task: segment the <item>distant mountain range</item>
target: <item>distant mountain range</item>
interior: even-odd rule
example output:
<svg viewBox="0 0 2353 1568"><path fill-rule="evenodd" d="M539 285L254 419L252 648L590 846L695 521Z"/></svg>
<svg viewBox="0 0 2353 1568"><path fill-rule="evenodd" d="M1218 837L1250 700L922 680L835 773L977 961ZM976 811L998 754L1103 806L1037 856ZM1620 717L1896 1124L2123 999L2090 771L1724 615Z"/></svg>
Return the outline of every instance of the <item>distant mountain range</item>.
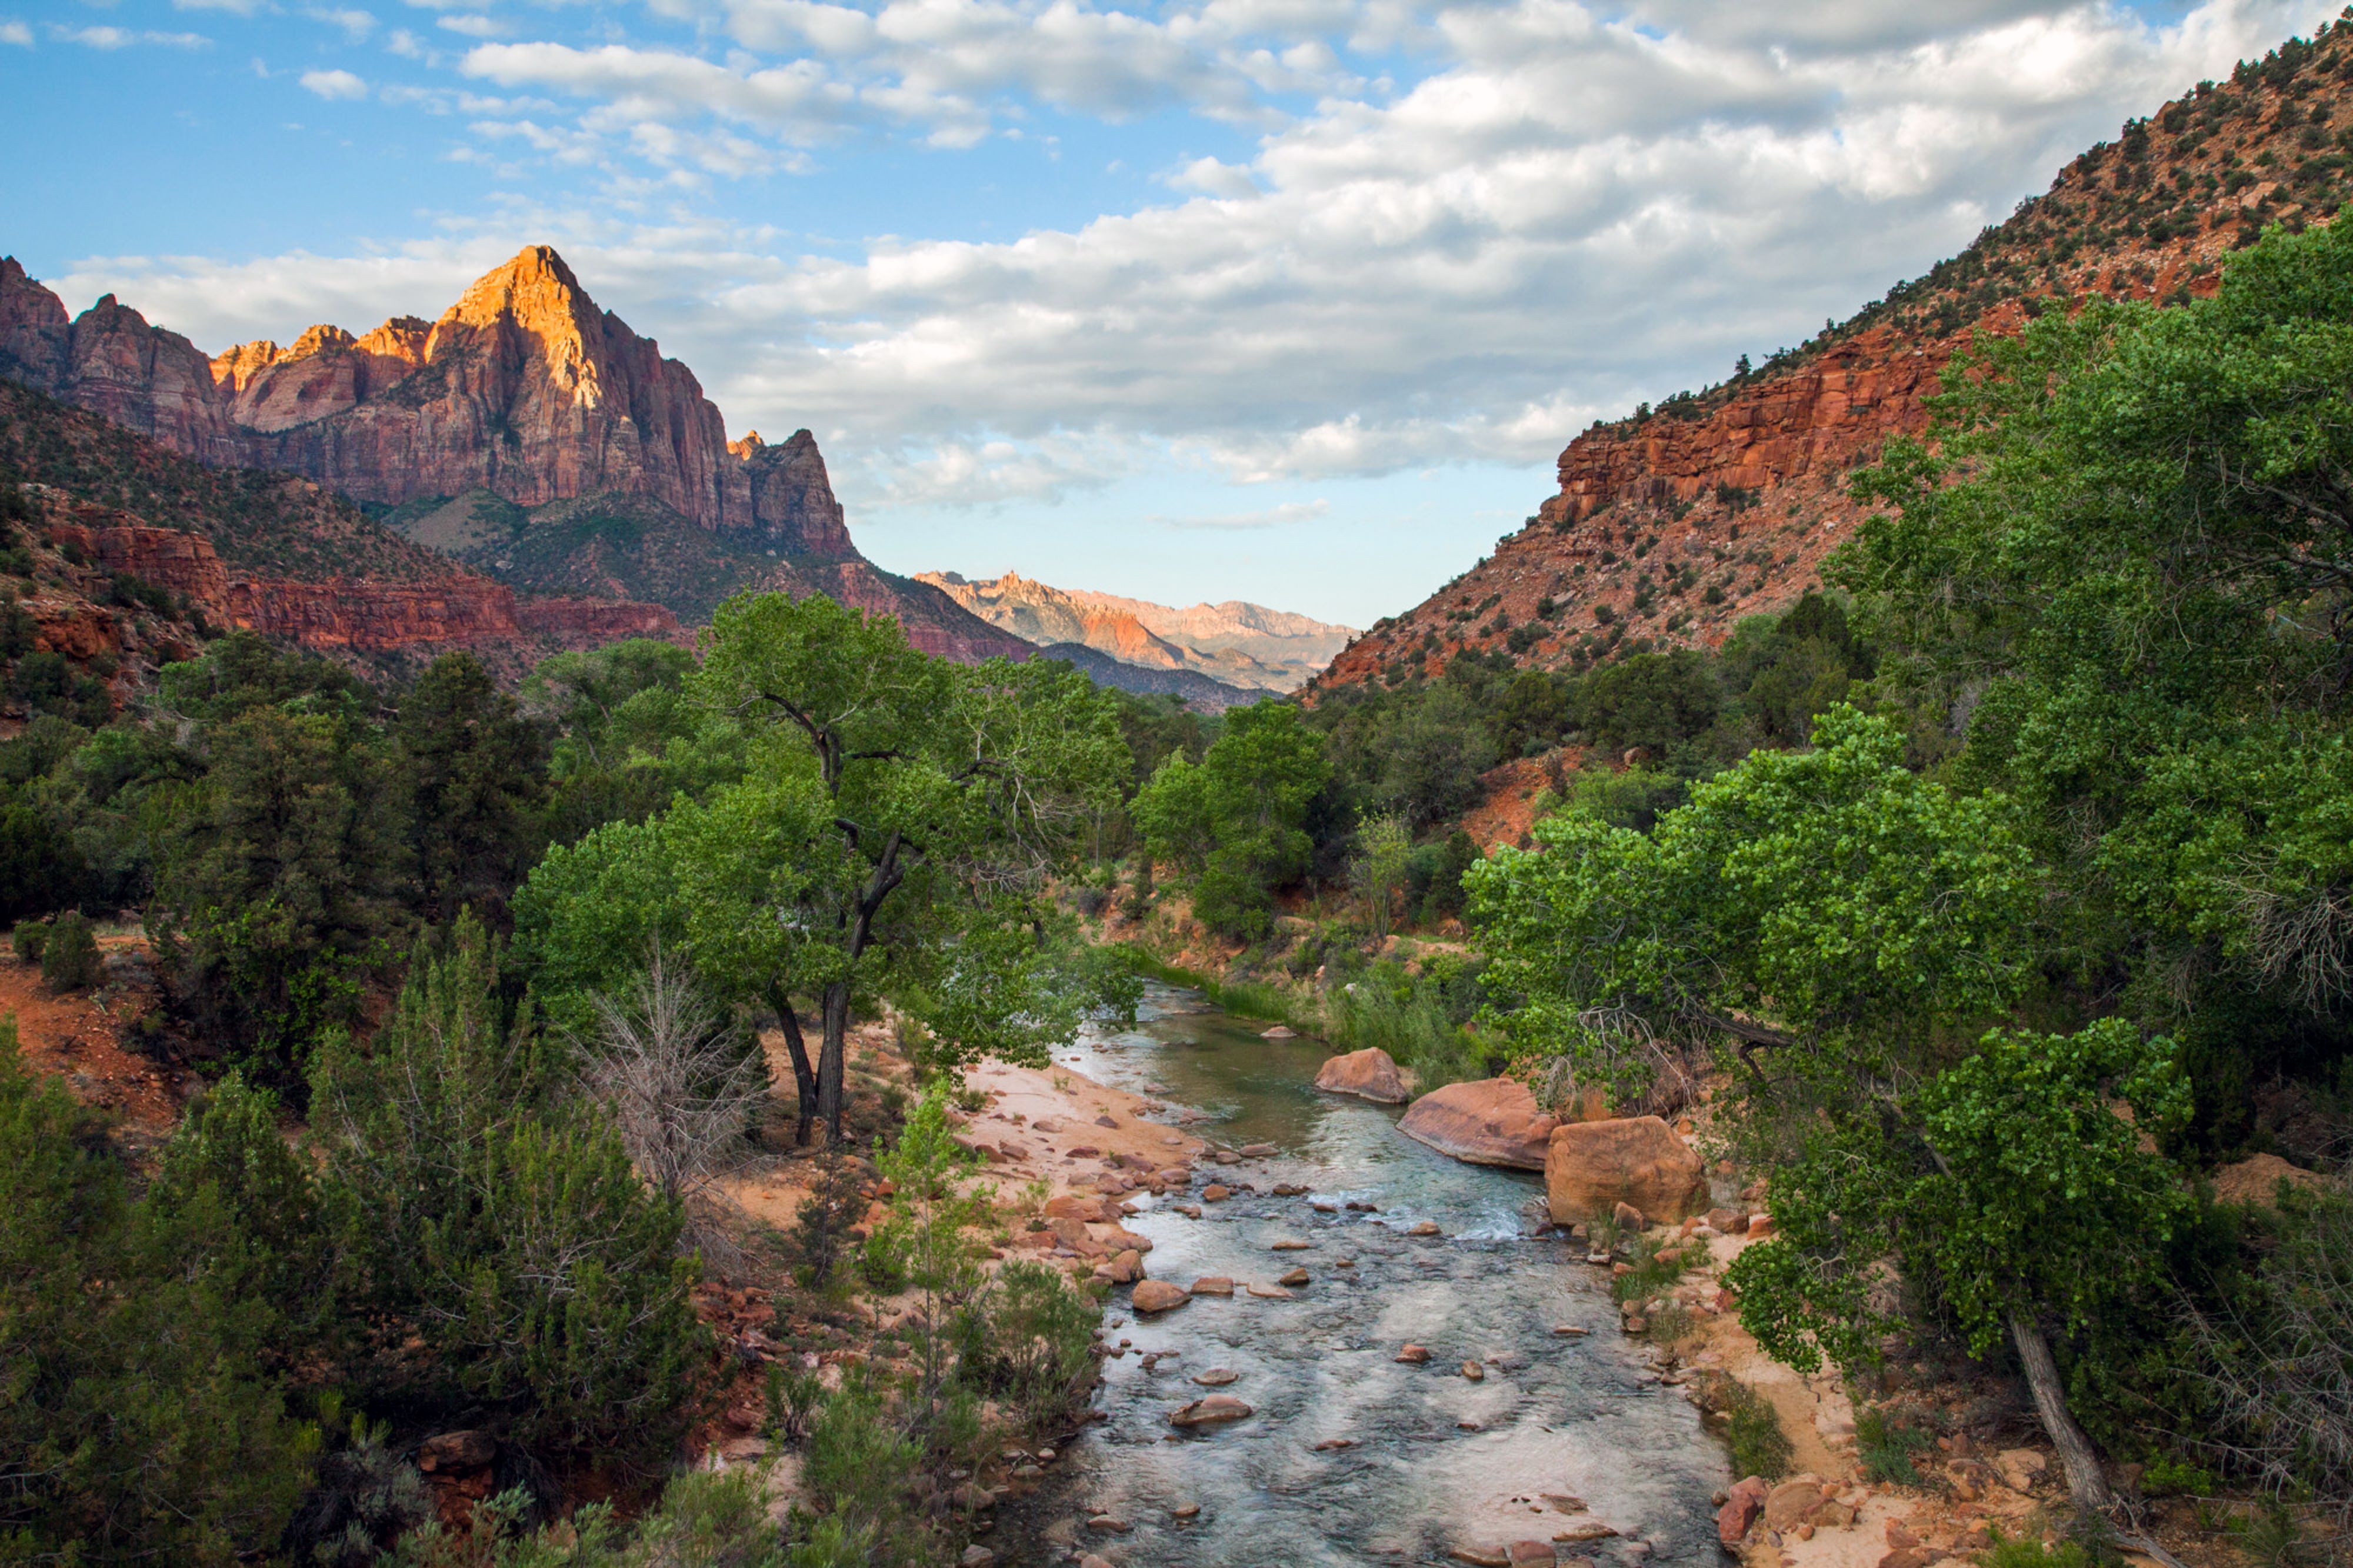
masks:
<svg viewBox="0 0 2353 1568"><path fill-rule="evenodd" d="M1081 645L1132 667L1198 675L1227 685L1261 692L1288 692L1305 683L1357 635L1356 629L1236 600L1180 609L1151 602L1086 591L1060 589L1009 572L995 579L973 581L954 573L920 573L914 580L938 588L992 626L1042 645Z"/></svg>

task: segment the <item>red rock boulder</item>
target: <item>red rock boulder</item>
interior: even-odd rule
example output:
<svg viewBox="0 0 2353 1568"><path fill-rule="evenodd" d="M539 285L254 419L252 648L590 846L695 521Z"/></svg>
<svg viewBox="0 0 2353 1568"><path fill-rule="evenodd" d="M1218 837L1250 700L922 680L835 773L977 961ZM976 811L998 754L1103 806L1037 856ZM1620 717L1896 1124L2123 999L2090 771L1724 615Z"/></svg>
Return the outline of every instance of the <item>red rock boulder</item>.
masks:
<svg viewBox="0 0 2353 1568"><path fill-rule="evenodd" d="M1327 1092L1349 1094L1384 1103L1403 1103L1410 1098L1395 1060L1384 1050L1375 1047L1328 1058L1318 1072L1314 1087Z"/></svg>
<svg viewBox="0 0 2353 1568"><path fill-rule="evenodd" d="M1706 1208L1708 1189L1702 1159L1658 1117L1638 1117L1565 1124L1550 1131L1544 1162L1549 1210L1555 1224L1568 1224L1612 1212L1620 1204L1632 1206L1651 1224L1674 1223Z"/></svg>
<svg viewBox="0 0 2353 1568"><path fill-rule="evenodd" d="M1415 1100L1399 1123L1400 1131L1434 1149L1468 1163L1535 1171L1546 1169L1547 1141L1555 1132L1555 1119L1541 1112L1528 1087L1514 1079L1502 1078L1451 1084Z"/></svg>

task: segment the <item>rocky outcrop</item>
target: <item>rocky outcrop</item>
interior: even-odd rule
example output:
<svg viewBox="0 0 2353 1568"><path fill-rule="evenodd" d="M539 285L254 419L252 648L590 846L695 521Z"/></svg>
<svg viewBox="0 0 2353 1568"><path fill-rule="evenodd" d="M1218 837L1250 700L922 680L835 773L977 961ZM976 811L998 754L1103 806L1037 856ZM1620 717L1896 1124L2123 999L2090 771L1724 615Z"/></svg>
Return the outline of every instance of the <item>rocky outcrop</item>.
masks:
<svg viewBox="0 0 2353 1568"><path fill-rule="evenodd" d="M1546 1169L1547 1142L1555 1129L1555 1119L1542 1112L1526 1085L1514 1079L1501 1078L1451 1084L1414 1100L1398 1125L1399 1131L1440 1152L1468 1163L1535 1171Z"/></svg>
<svg viewBox="0 0 2353 1568"><path fill-rule="evenodd" d="M1319 1090L1353 1095L1383 1103L1402 1103L1410 1098L1395 1060L1380 1047L1369 1047L1329 1058L1319 1070L1314 1084Z"/></svg>
<svg viewBox="0 0 2353 1568"><path fill-rule="evenodd" d="M1620 1203L1639 1211L1647 1223L1674 1223L1707 1208L1708 1188L1702 1159L1659 1117L1646 1116L1566 1123L1551 1130L1543 1163L1549 1213L1556 1224L1570 1224L1613 1213Z"/></svg>
<svg viewBox="0 0 2353 1568"><path fill-rule="evenodd" d="M124 512L58 500L44 530L51 545L71 548L106 572L122 574L174 591L215 626L249 630L318 651L377 652L442 646L496 649L532 643L552 647L592 647L626 637L681 638L684 635L675 616L659 605L562 599L520 600L506 585L454 568L438 581L387 583L344 576L309 581L232 574L209 542L200 534L144 524ZM84 657L96 650L61 643L58 649Z"/></svg>
<svg viewBox="0 0 2353 1568"><path fill-rule="evenodd" d="M542 592L631 592L604 567L617 547L635 552L633 570L659 578L635 590L699 616L736 587L825 593L873 613L896 616L916 647L955 660L1029 657L1031 645L974 616L937 589L879 572L858 553L814 437L804 428L776 446L751 433L733 444L692 373L592 300L554 249L533 246L481 279L435 321L399 316L361 337L335 325L312 326L289 347L259 340L210 358L107 297L78 320L12 259L0 260L0 374L213 466L278 468L357 500L390 508L467 496L543 513L545 548L515 539L465 557L486 573ZM554 604L522 614L568 637L601 621L639 635L670 635L642 605L598 612ZM283 607L322 637L354 633L324 603L290 594Z"/></svg>
<svg viewBox="0 0 2353 1568"><path fill-rule="evenodd" d="M2353 168L2316 142L2306 100L2332 93L2353 60L2353 37L2335 28L2307 49L2287 50L2221 87L2209 84L2069 163L2048 189L1957 255L1812 339L1719 384L1591 426L1559 454L1558 489L1480 563L1412 610L1380 622L1338 654L1313 689L1440 671L1461 651L1502 652L1536 668L1580 669L1626 646L1716 646L1744 616L1783 609L1820 581L1820 565L1862 517L1846 479L1898 437L1923 433L1940 374L1976 332L2013 336L2032 315L2098 296L2168 304L2213 293L2222 266L2268 222L2327 222L2353 191Z"/></svg>

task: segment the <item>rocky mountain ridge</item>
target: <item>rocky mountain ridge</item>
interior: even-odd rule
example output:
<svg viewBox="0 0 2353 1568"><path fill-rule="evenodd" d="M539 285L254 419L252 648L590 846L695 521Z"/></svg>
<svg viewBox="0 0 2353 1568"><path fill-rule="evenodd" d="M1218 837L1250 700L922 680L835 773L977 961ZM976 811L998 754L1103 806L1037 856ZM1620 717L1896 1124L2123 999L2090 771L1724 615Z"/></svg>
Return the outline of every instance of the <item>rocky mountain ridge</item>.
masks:
<svg viewBox="0 0 2353 1568"><path fill-rule="evenodd" d="M1271 692L1289 692L1309 679L1356 634L1352 629L1240 601L1181 608L1101 593L1062 589L1008 572L995 579L969 580L955 573L921 573L916 580L939 588L990 624L1041 644L1078 644L1139 668L1193 672L1226 685Z"/></svg>
<svg viewBox="0 0 2353 1568"><path fill-rule="evenodd" d="M210 467L280 469L377 510L397 525L473 498L500 505L500 529L455 558L525 592L655 599L692 619L740 586L828 593L900 617L916 644L949 658L1027 657L1031 647L969 616L943 593L876 570L852 543L814 437L806 429L774 446L752 432L733 443L691 370L593 301L553 248L534 245L483 277L435 321L397 316L364 335L322 324L286 346L256 341L211 356L108 295L77 318L11 258L0 258L0 375L104 418ZM538 525L549 508L566 508L553 533Z"/></svg>
<svg viewBox="0 0 2353 1568"><path fill-rule="evenodd" d="M1315 688L1433 675L1462 651L1502 651L1522 665L1574 670L1628 648L1716 645L1743 616L1782 609L1818 582L1820 563L1862 514L1846 489L1849 472L1875 459L1889 437L1923 432L1939 373L1975 331L2014 335L2031 315L2096 296L2165 303L2211 295L2231 253L2252 243L2264 225L2327 222L2352 187L2353 118L2338 112L2353 68L2353 30L2337 24L2242 66L2228 83L2205 83L2069 163L2050 186L1959 254L1812 339L1721 384L1587 429L1560 454L1558 491L1487 557L1411 610L1379 622L1335 659Z"/></svg>

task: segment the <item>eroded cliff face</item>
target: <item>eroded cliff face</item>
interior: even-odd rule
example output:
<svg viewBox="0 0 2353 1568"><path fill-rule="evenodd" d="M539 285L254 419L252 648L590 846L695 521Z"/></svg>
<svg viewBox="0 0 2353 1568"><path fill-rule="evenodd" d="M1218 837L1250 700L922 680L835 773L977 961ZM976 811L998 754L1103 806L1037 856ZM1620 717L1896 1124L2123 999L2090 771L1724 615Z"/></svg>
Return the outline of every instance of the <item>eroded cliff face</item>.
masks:
<svg viewBox="0 0 2353 1568"><path fill-rule="evenodd" d="M1892 437L1923 435L1940 374L1974 332L2015 335L2033 310L2073 309L2093 296L2167 303L2211 295L2229 258L2270 222L2324 223L2352 190L2327 108L2353 61L2353 38L2332 34L2318 46L2282 52L2224 86L2203 88L2070 163L2049 189L1963 252L1803 346L1722 384L1586 430L1559 455L1557 491L1485 559L1411 610L1380 622L1338 654L1314 687L1435 674L1461 651L1504 650L1523 665L1574 669L1628 647L1715 646L1746 615L1781 610L1820 582L1820 566L1862 515L1846 485L1853 468L1876 460Z"/></svg>
<svg viewBox="0 0 2353 1568"><path fill-rule="evenodd" d="M290 347L259 340L209 358L109 298L78 319L12 259L0 260L0 374L216 468L247 467L296 474L342 497L417 513L421 538L490 575L532 591L659 598L700 618L727 592L750 585L828 594L901 620L916 644L953 658L1028 657L1032 645L989 626L939 592L875 570L856 550L815 437L806 428L772 446L753 431L733 444L692 373L592 300L554 250L534 246L479 280L435 321L399 316L361 337L328 324L310 328ZM328 582L330 574L294 569L253 579L279 584L254 610L322 643L368 639L367 619L419 626L445 613L462 641L489 612L466 593L375 596L356 622L287 584ZM590 610L545 608L574 600L538 598L525 616L579 637L592 622L659 636L642 603ZM495 525L474 523L475 496L515 510Z"/></svg>
<svg viewBox="0 0 2353 1568"><path fill-rule="evenodd" d="M59 300L12 259L0 260L0 373L209 463L275 468L365 502L390 505L483 490L524 508L603 492L651 498L694 525L791 552L832 559L856 556L813 437L806 429L773 447L753 435L730 447L721 416L691 370L593 301L553 248L534 246L475 282L437 321L399 316L361 337L334 325L313 326L289 347L262 340L207 358L181 336L153 326L109 296L71 321Z"/></svg>

